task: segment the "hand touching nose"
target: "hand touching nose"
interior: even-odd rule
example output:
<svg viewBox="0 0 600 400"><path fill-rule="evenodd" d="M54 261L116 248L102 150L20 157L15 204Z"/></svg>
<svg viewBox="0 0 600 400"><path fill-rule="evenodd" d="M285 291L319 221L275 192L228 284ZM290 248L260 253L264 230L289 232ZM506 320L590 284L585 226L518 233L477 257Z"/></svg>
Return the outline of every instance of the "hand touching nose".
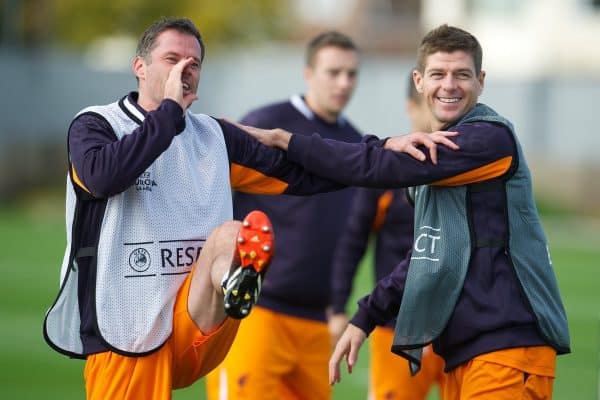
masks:
<svg viewBox="0 0 600 400"><path fill-rule="evenodd" d="M182 79L184 69L196 60L192 57L180 59L171 69L165 83L164 92L164 98L169 98L177 102L182 107L184 111L198 98L195 93L191 91L191 87L184 88L184 83Z"/></svg>

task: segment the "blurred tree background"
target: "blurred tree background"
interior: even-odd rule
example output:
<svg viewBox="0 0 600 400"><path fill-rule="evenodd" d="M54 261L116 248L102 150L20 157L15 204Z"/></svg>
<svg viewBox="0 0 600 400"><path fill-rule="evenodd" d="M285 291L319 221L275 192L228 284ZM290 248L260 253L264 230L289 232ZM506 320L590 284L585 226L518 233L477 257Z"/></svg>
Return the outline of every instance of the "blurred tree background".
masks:
<svg viewBox="0 0 600 400"><path fill-rule="evenodd" d="M215 1L205 0L183 0L171 2L159 0L3 0L0 21L3 44L21 46L28 48L57 44L76 49L80 49L95 39L106 36L138 36L145 28L159 17L168 16L184 16L193 20L198 26L205 39L213 47L229 43L241 43L280 38L284 36L291 17L289 2L274 0Z"/></svg>

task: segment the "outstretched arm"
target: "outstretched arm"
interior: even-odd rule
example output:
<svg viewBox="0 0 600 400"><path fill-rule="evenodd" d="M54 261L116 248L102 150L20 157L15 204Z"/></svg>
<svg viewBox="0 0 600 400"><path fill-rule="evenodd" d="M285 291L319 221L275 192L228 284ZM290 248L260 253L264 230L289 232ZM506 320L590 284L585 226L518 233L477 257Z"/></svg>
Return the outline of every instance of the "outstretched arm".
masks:
<svg viewBox="0 0 600 400"><path fill-rule="evenodd" d="M437 164L437 144L441 144L455 150L459 148L456 144L447 138L457 136L458 132L442 131L437 131L432 133L417 132L405 135L394 137L391 145L386 144L384 148L408 154L420 161L424 161L427 157L417 146L424 146L428 151L433 164ZM262 129L237 123L233 123L267 146L278 148L287 151L293 134L280 128L272 129Z"/></svg>
<svg viewBox="0 0 600 400"><path fill-rule="evenodd" d="M505 126L493 123L476 122L457 125L456 130L461 134L452 138L453 132L440 132L432 134L415 133L386 140L382 140L374 136L365 136L360 143L348 143L322 138L316 133L311 136L295 135L280 129L267 130L250 127L241 127L247 132L268 145L287 150L287 159L300 165L307 170L319 176L345 185L354 186L389 188L397 188L430 184L445 186L456 186L480 182L503 176L508 173L515 160L515 145L510 130ZM439 133L441 143L456 142L460 147L460 151L455 151L456 145L437 147L436 137ZM409 154L420 155L415 150L426 157L424 163L416 159ZM436 147L435 151L422 147L420 143ZM404 152L390 151L385 147ZM436 165L432 157L436 157Z"/></svg>

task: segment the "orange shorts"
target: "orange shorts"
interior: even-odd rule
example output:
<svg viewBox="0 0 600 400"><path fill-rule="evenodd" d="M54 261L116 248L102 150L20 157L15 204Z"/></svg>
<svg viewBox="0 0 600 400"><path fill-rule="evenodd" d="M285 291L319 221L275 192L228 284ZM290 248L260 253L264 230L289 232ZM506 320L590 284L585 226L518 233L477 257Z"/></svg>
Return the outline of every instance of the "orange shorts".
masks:
<svg viewBox="0 0 600 400"><path fill-rule="evenodd" d="M448 400L473 400L477 399L494 400L514 399L525 400L542 400L551 399L555 374L555 365L556 355L555 350L547 346L517 348L501 350L481 355L447 373L443 391L443 399Z"/></svg>
<svg viewBox="0 0 600 400"><path fill-rule="evenodd" d="M434 384L441 385L445 375L443 371L444 365L443 359L434 353L431 346L424 347L421 371L415 376L411 376L407 360L391 352L391 347L393 339L393 329L385 327L377 327L369 336L370 363L369 384L369 400L384 400L388 399L401 400L420 400L425 399L428 392Z"/></svg>
<svg viewBox="0 0 600 400"><path fill-rule="evenodd" d="M138 357L128 357L109 351L88 356L84 371L87 399L94 400L108 399L147 400L171 399L173 389L182 388L190 385L213 369L222 361L231 345L238 329L239 321L227 318L213 333L205 335L199 330L189 315L187 307L189 290L192 275L190 273L178 293L174 309L173 332L165 344L158 350L146 356Z"/></svg>
<svg viewBox="0 0 600 400"><path fill-rule="evenodd" d="M206 377L208 400L228 399L273 400L305 399L316 400L330 400L331 390L328 380L328 363L331 350L331 340L326 323L290 316L255 306L249 316L243 320L233 346L223 363Z"/></svg>

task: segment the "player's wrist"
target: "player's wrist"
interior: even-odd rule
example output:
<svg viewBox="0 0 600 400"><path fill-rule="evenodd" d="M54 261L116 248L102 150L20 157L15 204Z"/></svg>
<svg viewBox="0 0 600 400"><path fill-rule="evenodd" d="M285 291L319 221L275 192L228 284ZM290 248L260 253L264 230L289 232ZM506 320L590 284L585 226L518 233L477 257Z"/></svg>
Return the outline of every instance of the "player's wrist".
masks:
<svg viewBox="0 0 600 400"><path fill-rule="evenodd" d="M278 129L274 132L275 136L274 140L276 147L277 147L286 151L288 150L290 139L291 141L292 134L286 131L281 129Z"/></svg>

